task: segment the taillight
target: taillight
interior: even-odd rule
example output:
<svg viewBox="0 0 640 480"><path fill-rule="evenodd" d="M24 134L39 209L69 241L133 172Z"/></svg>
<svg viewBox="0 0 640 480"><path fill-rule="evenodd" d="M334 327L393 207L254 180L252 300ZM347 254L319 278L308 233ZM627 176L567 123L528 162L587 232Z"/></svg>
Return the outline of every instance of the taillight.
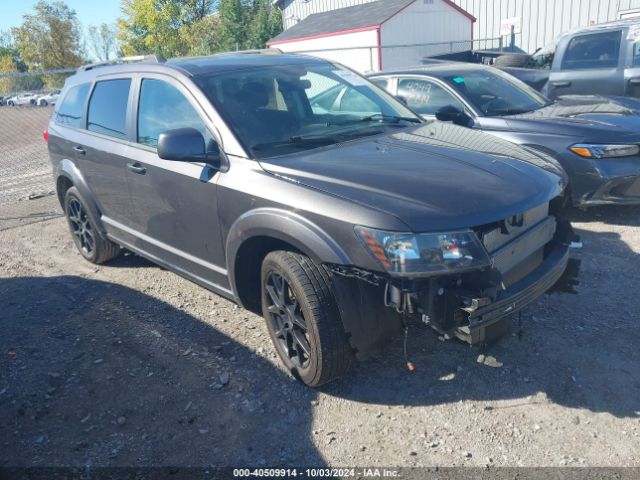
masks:
<svg viewBox="0 0 640 480"><path fill-rule="evenodd" d="M43 132L43 137L44 141L48 143L49 139L49 133L47 129L46 128Z"/></svg>

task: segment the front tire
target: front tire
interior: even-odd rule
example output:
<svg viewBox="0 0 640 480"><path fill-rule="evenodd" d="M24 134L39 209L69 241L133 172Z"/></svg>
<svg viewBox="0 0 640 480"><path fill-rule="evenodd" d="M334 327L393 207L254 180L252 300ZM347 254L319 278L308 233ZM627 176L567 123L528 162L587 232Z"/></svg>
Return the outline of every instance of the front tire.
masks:
<svg viewBox="0 0 640 480"><path fill-rule="evenodd" d="M48 101L44 99L43 98L40 102L40 106L46 107L47 105L48 107Z"/></svg>
<svg viewBox="0 0 640 480"><path fill-rule="evenodd" d="M314 387L330 382L348 371L354 363L354 355L343 327L337 304L332 291L330 275L325 268L316 264L306 256L296 253L284 251L276 251L268 254L264 259L261 272L262 310L271 338L282 361L293 375L307 385Z"/></svg>
<svg viewBox="0 0 640 480"><path fill-rule="evenodd" d="M103 238L98 231L96 225L76 187L71 187L66 191L64 204L65 210L65 214L73 240L80 254L87 260L95 264L101 264L114 258L120 253L120 247L112 242Z"/></svg>

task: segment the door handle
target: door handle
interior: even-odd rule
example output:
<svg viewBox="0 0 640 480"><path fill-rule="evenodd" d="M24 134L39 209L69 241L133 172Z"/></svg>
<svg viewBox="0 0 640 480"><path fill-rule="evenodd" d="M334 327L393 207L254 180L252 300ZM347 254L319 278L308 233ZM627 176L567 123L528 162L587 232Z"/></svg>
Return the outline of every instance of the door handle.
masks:
<svg viewBox="0 0 640 480"><path fill-rule="evenodd" d="M131 171L137 174L142 174L143 176L146 172L146 168L141 166L140 164L136 162L137 163L129 163L127 164L127 168Z"/></svg>
<svg viewBox="0 0 640 480"><path fill-rule="evenodd" d="M572 81L554 81L550 83L556 87L567 87L571 86Z"/></svg>
<svg viewBox="0 0 640 480"><path fill-rule="evenodd" d="M83 155L86 154L86 150L81 146L77 146L73 147L73 150L78 153Z"/></svg>
<svg viewBox="0 0 640 480"><path fill-rule="evenodd" d="M629 83L633 85L640 85L640 77L636 77L634 78L630 78Z"/></svg>

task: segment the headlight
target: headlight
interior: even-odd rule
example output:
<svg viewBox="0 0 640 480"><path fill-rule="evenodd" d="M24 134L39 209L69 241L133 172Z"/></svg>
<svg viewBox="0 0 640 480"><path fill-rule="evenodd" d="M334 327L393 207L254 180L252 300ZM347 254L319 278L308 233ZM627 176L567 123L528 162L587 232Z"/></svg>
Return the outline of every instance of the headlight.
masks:
<svg viewBox="0 0 640 480"><path fill-rule="evenodd" d="M485 249L474 232L466 231L447 233L420 234L388 232L363 227L356 227L355 231L367 249L389 273L408 276L413 275L434 275L481 268L490 266L490 259Z"/></svg>
<svg viewBox="0 0 640 480"><path fill-rule="evenodd" d="M596 144L577 144L568 148L574 153L585 158L594 158L598 159L605 158L613 158L637 155L640 151L640 147L636 145Z"/></svg>

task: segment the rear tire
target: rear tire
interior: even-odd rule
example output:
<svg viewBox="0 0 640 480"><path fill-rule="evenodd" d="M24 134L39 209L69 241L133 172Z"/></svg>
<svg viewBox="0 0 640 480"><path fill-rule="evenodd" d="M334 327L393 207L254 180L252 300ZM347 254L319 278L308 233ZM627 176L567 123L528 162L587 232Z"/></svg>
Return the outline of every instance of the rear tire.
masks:
<svg viewBox="0 0 640 480"><path fill-rule="evenodd" d="M73 240L81 255L87 260L95 264L102 264L118 256L120 249L118 245L102 237L98 231L95 221L90 214L86 204L75 187L70 187L65 194L64 208L66 217Z"/></svg>
<svg viewBox="0 0 640 480"><path fill-rule="evenodd" d="M353 366L355 358L342 324L337 304L332 290L330 274L324 267L316 264L306 256L288 251L276 251L268 254L263 261L261 272L262 311L272 340L278 354L288 370L297 378L308 386L316 387L334 380L345 373Z"/></svg>
<svg viewBox="0 0 640 480"><path fill-rule="evenodd" d="M40 101L40 106L46 107L47 105L48 107L48 101L44 99Z"/></svg>

